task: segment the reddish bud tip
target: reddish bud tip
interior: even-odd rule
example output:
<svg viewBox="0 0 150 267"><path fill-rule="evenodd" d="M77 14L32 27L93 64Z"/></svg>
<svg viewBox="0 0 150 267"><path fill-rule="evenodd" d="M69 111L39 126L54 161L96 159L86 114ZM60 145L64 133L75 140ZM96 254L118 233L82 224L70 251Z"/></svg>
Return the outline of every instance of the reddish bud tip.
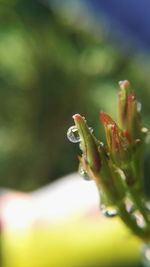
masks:
<svg viewBox="0 0 150 267"><path fill-rule="evenodd" d="M128 101L131 102L132 102L136 100L136 96L135 93L130 93L132 94L128 95Z"/></svg>
<svg viewBox="0 0 150 267"><path fill-rule="evenodd" d="M80 114L76 114L72 116L73 119L79 121L79 120L83 120L83 118Z"/></svg>
<svg viewBox="0 0 150 267"><path fill-rule="evenodd" d="M122 88L126 88L127 90L130 86L130 84L128 80L123 80L125 81L119 81L119 86Z"/></svg>
<svg viewBox="0 0 150 267"><path fill-rule="evenodd" d="M118 126L114 123L112 126L112 133L113 137L116 137L118 134Z"/></svg>
<svg viewBox="0 0 150 267"><path fill-rule="evenodd" d="M130 135L128 130L126 130L125 129L124 134L129 143L133 142L132 141L132 139Z"/></svg>
<svg viewBox="0 0 150 267"><path fill-rule="evenodd" d="M115 125L116 125L116 124L108 114L104 112L100 112L101 117L100 115L100 121L106 126L110 124Z"/></svg>

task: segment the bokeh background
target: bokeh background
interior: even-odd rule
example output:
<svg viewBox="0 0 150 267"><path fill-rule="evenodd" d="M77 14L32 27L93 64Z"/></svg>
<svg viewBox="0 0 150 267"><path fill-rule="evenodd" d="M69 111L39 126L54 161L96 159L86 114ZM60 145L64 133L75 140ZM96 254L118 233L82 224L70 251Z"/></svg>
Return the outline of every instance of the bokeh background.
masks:
<svg viewBox="0 0 150 267"><path fill-rule="evenodd" d="M103 130L99 122L99 111L104 110L112 114L113 118L116 119L116 108L118 88L118 81L128 79L142 104L143 123L146 127L150 128L150 69L149 20L146 20L148 14L145 1L132 1L132 7L129 0L123 5L116 1L70 1L6 0L0 0L0 184L1 188L6 188L29 192L58 179L60 177L77 170L78 162L76 155L80 152L78 147L67 140L66 135L67 129L73 124L72 115L77 112L85 116L97 137L103 140L104 136ZM145 160L145 187L148 195L150 189L149 180L150 163L149 165L150 147L148 145ZM145 17L140 14L141 2L145 10Z"/></svg>

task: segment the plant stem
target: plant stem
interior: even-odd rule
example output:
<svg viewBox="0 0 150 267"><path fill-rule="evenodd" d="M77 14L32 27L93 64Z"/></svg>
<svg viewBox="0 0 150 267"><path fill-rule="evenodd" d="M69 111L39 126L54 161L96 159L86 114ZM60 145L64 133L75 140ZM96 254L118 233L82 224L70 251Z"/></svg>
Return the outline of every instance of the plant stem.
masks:
<svg viewBox="0 0 150 267"><path fill-rule="evenodd" d="M150 223L149 219L148 214L145 209L143 205L142 200L141 201L140 196L137 196L137 192L132 188L131 190L130 188L130 194L135 205L140 212L144 219L146 224L147 224L147 227L150 227L149 225Z"/></svg>
<svg viewBox="0 0 150 267"><path fill-rule="evenodd" d="M140 238L145 242L148 242L150 239L150 230L149 232L147 228L141 228L137 225L136 221L132 215L126 211L126 208L124 203L122 202L118 204L119 215L120 217L126 225L127 227L131 229L134 234Z"/></svg>

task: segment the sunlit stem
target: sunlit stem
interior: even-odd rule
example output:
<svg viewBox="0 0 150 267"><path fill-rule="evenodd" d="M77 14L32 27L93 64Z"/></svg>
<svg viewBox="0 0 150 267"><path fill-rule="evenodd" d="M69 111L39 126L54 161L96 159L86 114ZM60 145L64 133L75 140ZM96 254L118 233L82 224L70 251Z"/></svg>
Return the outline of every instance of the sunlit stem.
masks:
<svg viewBox="0 0 150 267"><path fill-rule="evenodd" d="M126 209L125 204L122 202L118 204L118 207L119 215L122 220L129 229L132 230L133 233L145 242L148 242L150 239L150 231L149 231L145 228L141 228L138 226L136 221L134 217L129 213L128 212Z"/></svg>

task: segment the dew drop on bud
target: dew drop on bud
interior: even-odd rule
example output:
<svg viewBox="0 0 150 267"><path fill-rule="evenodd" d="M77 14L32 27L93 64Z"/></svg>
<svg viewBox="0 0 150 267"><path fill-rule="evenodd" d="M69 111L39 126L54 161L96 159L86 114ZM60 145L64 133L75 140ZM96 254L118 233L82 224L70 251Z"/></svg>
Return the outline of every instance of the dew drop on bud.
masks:
<svg viewBox="0 0 150 267"><path fill-rule="evenodd" d="M133 202L128 198L127 199L126 197L125 202L126 211L131 214L135 212L136 210L136 208Z"/></svg>
<svg viewBox="0 0 150 267"><path fill-rule="evenodd" d="M73 143L77 143L81 141L80 138L77 127L76 126L72 126L68 129L67 133L67 137L69 141ZM91 127L89 127L89 130L92 134L93 132L93 128Z"/></svg>
<svg viewBox="0 0 150 267"><path fill-rule="evenodd" d="M76 143L80 142L80 137L77 129L76 126L72 126L68 129L67 133L67 137L70 142Z"/></svg>
<svg viewBox="0 0 150 267"><path fill-rule="evenodd" d="M148 133L148 128L144 127L142 127L141 130L141 132L145 134Z"/></svg>
<svg viewBox="0 0 150 267"><path fill-rule="evenodd" d="M91 179L88 174L83 168L81 164L79 167L79 175L84 178L84 179L90 181L88 180L92 180Z"/></svg>
<svg viewBox="0 0 150 267"><path fill-rule="evenodd" d="M137 224L140 228L144 228L146 225L145 226L145 221L141 213L137 210L132 213L132 214L135 219Z"/></svg>
<svg viewBox="0 0 150 267"><path fill-rule="evenodd" d="M106 207L105 205L101 205L100 208L103 215L110 218L117 216L118 214L117 210L113 207L109 206Z"/></svg>

